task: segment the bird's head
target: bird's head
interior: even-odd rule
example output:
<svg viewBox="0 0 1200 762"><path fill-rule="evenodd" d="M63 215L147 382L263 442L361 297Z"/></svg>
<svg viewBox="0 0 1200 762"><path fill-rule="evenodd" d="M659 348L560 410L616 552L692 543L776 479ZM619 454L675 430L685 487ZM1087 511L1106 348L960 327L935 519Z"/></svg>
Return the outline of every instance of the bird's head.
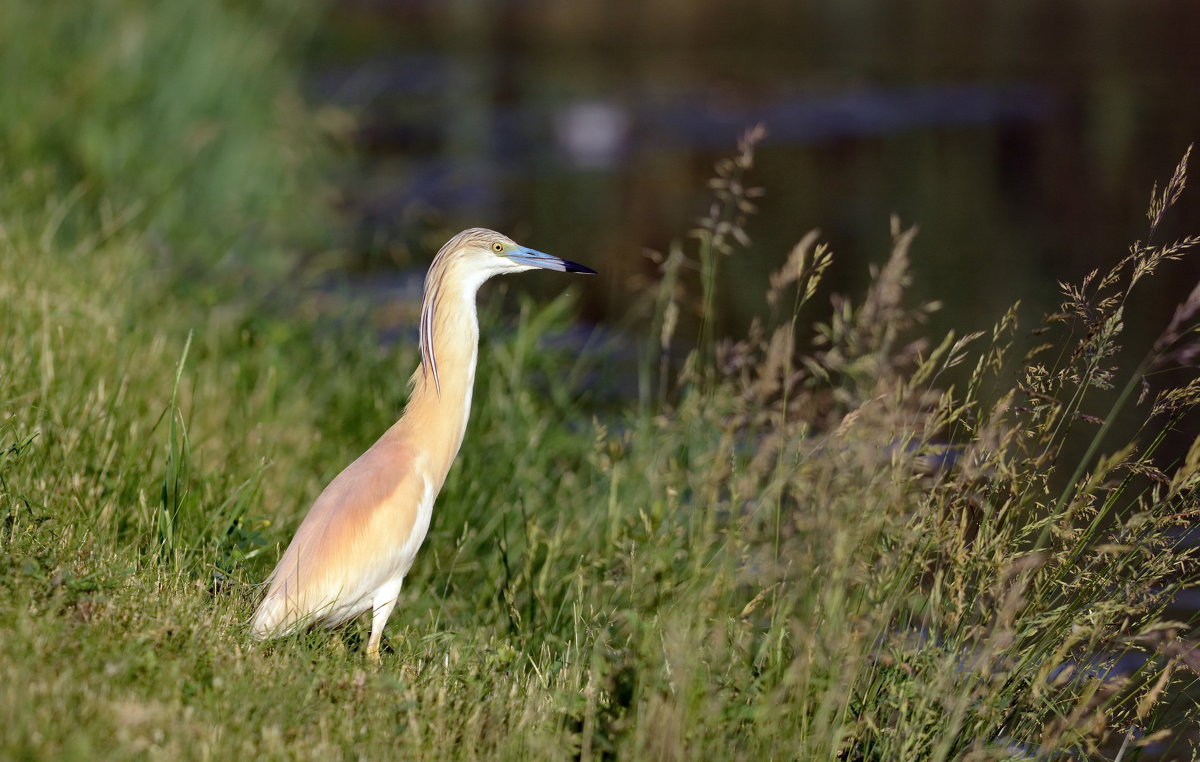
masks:
<svg viewBox="0 0 1200 762"><path fill-rule="evenodd" d="M448 293L469 300L468 310L473 324L475 315L474 300L477 289L487 280L496 275L520 272L538 268L558 271L595 274L591 268L519 245L506 236L487 229L474 228L462 231L448 241L433 260L426 278L420 326L420 344L423 372L431 372L440 395L440 383L433 339L438 315L455 314L441 309Z"/></svg>
<svg viewBox="0 0 1200 762"><path fill-rule="evenodd" d="M449 241L438 255L438 259L446 259L447 263L481 276L481 281L496 275L520 272L538 268L558 271L594 274L595 271L585 266L520 245L508 237L487 229L476 228L463 231Z"/></svg>

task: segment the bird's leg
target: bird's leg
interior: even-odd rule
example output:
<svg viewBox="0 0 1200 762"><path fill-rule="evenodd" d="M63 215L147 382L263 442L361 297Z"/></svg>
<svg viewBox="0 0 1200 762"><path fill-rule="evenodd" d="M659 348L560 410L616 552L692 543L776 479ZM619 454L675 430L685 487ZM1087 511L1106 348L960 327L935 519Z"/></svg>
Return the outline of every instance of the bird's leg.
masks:
<svg viewBox="0 0 1200 762"><path fill-rule="evenodd" d="M396 604L401 587L401 579L394 582L390 582L379 588L372 597L373 612L371 630L367 647L367 655L372 661L380 662L380 655L379 651L385 624Z"/></svg>

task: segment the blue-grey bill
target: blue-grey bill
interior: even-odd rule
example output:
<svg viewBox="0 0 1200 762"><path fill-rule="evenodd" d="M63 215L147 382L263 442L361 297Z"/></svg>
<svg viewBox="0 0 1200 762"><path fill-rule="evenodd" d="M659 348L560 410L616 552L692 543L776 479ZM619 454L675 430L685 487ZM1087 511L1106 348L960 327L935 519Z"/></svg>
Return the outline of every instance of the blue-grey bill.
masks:
<svg viewBox="0 0 1200 762"><path fill-rule="evenodd" d="M516 263L534 267L558 271L593 274L597 272L586 266L530 249L522 247L518 251L508 255L510 259Z"/></svg>

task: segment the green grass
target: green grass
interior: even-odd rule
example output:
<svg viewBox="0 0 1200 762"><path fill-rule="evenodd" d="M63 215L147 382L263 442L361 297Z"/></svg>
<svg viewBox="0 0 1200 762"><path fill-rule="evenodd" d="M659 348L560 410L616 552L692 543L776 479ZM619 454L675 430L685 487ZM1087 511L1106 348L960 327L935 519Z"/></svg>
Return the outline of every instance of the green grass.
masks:
<svg viewBox="0 0 1200 762"><path fill-rule="evenodd" d="M487 304L474 419L389 629L382 666L365 662L363 624L260 645L244 630L263 578L318 490L392 421L403 405L416 348L379 346L360 314L321 322L297 292L268 290L299 239L319 228L321 153L292 81L295 48L311 18L263 2L200 6L129 1L77 14L4 3L0 104L0 626L0 757L18 759L456 758L901 759L1134 758L1149 737L1186 759L1196 714L1188 624L1163 621L1172 592L1197 581L1195 558L1172 539L1196 518L1200 448L1173 462L1157 448L1199 396L1194 383L1169 396L1140 382L1192 340L1193 303L1137 368L1113 367L1121 312L1134 285L1196 242L1158 245L1154 230L1184 184L1179 172L1154 199L1149 234L1112 273L1064 290L1063 309L1038 328L1039 347L1022 355L1015 307L986 334L921 340L924 307L904 302L911 232L894 225L894 247L867 294L813 325L802 321L831 254L808 236L769 285L762 319L740 343L718 342L710 331L714 288L742 247L754 139L719 167L715 215L665 257L663 287L648 300L640 400L619 406L594 400L588 386L603 362L541 341L571 319L570 299L522 304L516 317ZM1123 653L1149 657L1134 674L1105 672ZM696 338L679 334L690 309L703 316ZM678 373L667 359L673 346L695 350ZM952 447L954 469L930 467ZM689 259L704 278L686 289Z"/></svg>

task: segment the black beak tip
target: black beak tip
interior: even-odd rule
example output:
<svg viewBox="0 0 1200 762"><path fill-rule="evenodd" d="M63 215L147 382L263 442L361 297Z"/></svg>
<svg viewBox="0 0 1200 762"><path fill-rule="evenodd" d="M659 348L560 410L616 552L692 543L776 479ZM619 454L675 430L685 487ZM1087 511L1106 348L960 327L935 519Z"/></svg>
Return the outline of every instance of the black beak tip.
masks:
<svg viewBox="0 0 1200 762"><path fill-rule="evenodd" d="M595 270L580 264L565 260L563 262L566 272L570 272L588 274L597 274Z"/></svg>

